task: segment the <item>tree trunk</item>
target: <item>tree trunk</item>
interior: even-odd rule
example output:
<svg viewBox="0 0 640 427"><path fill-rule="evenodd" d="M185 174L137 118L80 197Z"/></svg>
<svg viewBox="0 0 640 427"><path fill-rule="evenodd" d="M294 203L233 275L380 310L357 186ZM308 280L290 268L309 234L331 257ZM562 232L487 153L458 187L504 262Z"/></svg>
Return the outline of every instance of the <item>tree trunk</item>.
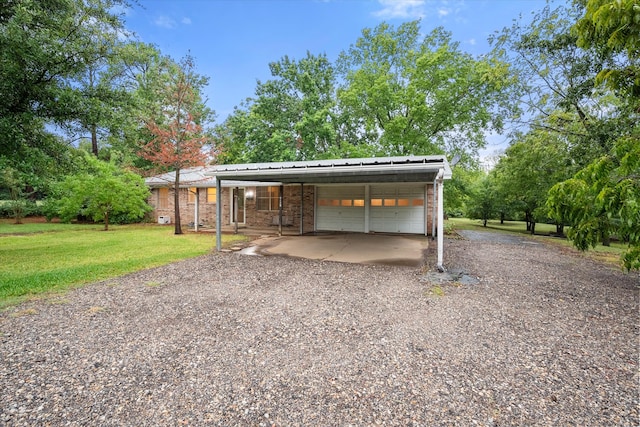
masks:
<svg viewBox="0 0 640 427"><path fill-rule="evenodd" d="M505 216L505 215L502 211L500 214L500 224L502 225L504 224Z"/></svg>
<svg viewBox="0 0 640 427"><path fill-rule="evenodd" d="M98 145L97 134L97 130L95 125L91 125L91 134L92 152L97 158L98 156Z"/></svg>
<svg viewBox="0 0 640 427"><path fill-rule="evenodd" d="M608 247L609 247L611 242L610 239L610 235L607 233L603 233L602 238L602 245Z"/></svg>
<svg viewBox="0 0 640 427"><path fill-rule="evenodd" d="M483 226L486 227L487 225L487 220L485 217L483 220Z"/></svg>
<svg viewBox="0 0 640 427"><path fill-rule="evenodd" d="M180 174L180 170L179 168L175 170L174 194L174 209L175 223L174 234L177 235L183 234L181 227L180 216L180 206L179 202L180 196L179 190Z"/></svg>
<svg viewBox="0 0 640 427"><path fill-rule="evenodd" d="M564 236L564 224L560 223L558 224L556 224L556 234L559 236Z"/></svg>
<svg viewBox="0 0 640 427"><path fill-rule="evenodd" d="M530 226L530 231L531 235L534 235L535 233L535 227L536 223L533 221L531 221Z"/></svg>
<svg viewBox="0 0 640 427"><path fill-rule="evenodd" d="M104 231L108 231L109 219L109 213L107 210L105 213L104 222L105 226L104 227Z"/></svg>

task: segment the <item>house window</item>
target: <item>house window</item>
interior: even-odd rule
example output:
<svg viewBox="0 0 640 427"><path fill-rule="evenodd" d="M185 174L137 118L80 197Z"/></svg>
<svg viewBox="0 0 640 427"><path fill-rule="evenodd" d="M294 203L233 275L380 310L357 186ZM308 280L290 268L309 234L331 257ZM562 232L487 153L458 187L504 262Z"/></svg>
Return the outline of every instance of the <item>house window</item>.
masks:
<svg viewBox="0 0 640 427"><path fill-rule="evenodd" d="M257 187L256 196L256 210L278 210L279 204L279 187L275 186L270 186L268 187Z"/></svg>
<svg viewBox="0 0 640 427"><path fill-rule="evenodd" d="M169 189L167 188L159 188L157 194L157 208L160 209L167 209L169 204Z"/></svg>
<svg viewBox="0 0 640 427"><path fill-rule="evenodd" d="M192 188L188 188L188 203L195 203L196 201L197 189L194 187L190 187Z"/></svg>
<svg viewBox="0 0 640 427"><path fill-rule="evenodd" d="M210 188L212 187L208 188L207 189L207 203L211 203L213 204L217 203L217 189L215 188Z"/></svg>

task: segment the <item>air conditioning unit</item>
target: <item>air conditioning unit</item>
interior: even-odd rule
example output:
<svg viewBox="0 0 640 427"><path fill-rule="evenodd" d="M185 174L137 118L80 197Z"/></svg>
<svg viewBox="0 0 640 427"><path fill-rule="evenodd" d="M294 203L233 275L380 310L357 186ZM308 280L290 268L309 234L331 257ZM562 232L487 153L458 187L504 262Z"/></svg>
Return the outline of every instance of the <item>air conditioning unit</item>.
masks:
<svg viewBox="0 0 640 427"><path fill-rule="evenodd" d="M170 216L159 216L158 219L158 224L169 224L171 223L170 218Z"/></svg>

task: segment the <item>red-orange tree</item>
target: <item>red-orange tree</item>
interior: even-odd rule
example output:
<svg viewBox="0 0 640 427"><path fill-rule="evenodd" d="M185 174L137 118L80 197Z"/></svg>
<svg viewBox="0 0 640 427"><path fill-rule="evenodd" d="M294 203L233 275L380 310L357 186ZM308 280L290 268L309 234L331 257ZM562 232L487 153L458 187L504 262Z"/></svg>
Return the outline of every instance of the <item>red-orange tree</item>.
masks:
<svg viewBox="0 0 640 427"><path fill-rule="evenodd" d="M157 117L151 117L146 120L146 125L151 135L151 140L143 144L139 154L162 170L175 172L174 186L174 198L175 234L181 234L179 194L181 169L191 167L204 165L208 157L204 148L209 142L200 123L206 121L210 112L204 107L198 90L206 83L206 79L199 76L193 72L193 60L188 56L176 71L170 75L165 86L165 94L166 103L162 107L162 113Z"/></svg>

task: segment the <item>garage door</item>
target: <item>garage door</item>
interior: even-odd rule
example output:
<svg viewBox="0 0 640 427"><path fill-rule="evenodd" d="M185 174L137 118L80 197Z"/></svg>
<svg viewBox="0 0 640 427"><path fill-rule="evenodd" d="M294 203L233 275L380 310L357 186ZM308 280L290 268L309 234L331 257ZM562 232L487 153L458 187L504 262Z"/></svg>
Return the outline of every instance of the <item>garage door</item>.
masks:
<svg viewBox="0 0 640 427"><path fill-rule="evenodd" d="M365 191L364 186L350 186L344 187L318 187L318 194L316 215L317 219L316 225L318 230L364 232L365 198Z"/></svg>
<svg viewBox="0 0 640 427"><path fill-rule="evenodd" d="M425 213L424 208L425 204L424 195L425 191L423 185L395 185L391 186L383 185L378 186L371 186L370 193L370 230L380 232L425 234Z"/></svg>

